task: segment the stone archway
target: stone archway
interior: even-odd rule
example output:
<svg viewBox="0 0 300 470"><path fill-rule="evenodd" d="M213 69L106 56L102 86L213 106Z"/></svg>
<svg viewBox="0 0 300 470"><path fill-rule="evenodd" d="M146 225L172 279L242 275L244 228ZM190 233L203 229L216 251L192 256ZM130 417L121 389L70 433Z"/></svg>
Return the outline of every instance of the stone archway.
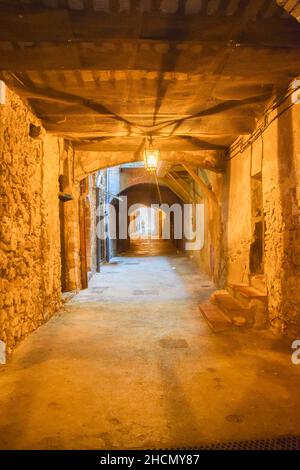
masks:
<svg viewBox="0 0 300 470"><path fill-rule="evenodd" d="M166 204L170 207L175 204L183 205L183 201L169 188L163 185L159 185L160 194L158 193L157 186L152 183L144 183L142 184L133 185L119 193L117 197L127 197L126 203L127 209L136 204L140 204L146 207L151 207L151 205L157 205ZM111 253L114 257L118 252L122 252L128 250L130 243L129 239L121 239L117 238L112 244ZM171 231L171 239L174 243L177 249L183 249L184 240L175 240L174 233L174 228L172 224ZM117 233L119 230L118 223L119 217L118 217L120 205L120 201L118 199L114 199L112 203L116 209L117 219ZM129 214L127 217L127 226L129 226L130 221Z"/></svg>

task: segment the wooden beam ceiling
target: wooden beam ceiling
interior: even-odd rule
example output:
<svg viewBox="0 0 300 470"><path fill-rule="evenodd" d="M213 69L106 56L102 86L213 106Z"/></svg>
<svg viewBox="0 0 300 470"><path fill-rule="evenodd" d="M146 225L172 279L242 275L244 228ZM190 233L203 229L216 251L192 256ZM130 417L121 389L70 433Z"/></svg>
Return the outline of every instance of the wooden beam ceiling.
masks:
<svg viewBox="0 0 300 470"><path fill-rule="evenodd" d="M19 6L10 3L0 4L1 9L0 24L0 40L18 42L68 42L73 43L92 42L106 40L114 40L139 39L145 41L167 39L174 42L187 41L198 41L202 44L220 45L230 41L238 42L244 45L282 47L282 42L280 37L284 36L285 47L298 47L297 24L290 19L284 20L277 18L259 18L259 21L252 21L252 14L247 13L247 7L243 10L242 15L236 16L214 15L215 16L187 15L182 22L182 15L166 15L159 11L150 13L132 12L127 15L108 15L89 10L75 11L64 9L51 9L23 4ZM262 5L261 1L255 3Z"/></svg>
<svg viewBox="0 0 300 470"><path fill-rule="evenodd" d="M207 167L206 151L217 160L208 166L215 171L220 171L220 152L234 141L239 135L251 133L271 97L283 91L292 79L299 74L300 35L299 24L273 0L154 0L99 1L75 0L0 0L0 77L32 106L48 131L72 141L79 154L95 155L107 161L115 153L117 162L123 163L125 154L132 161L139 158L146 136L152 134L167 162L181 154L187 163L196 162ZM93 168L93 162L89 161L85 166Z"/></svg>

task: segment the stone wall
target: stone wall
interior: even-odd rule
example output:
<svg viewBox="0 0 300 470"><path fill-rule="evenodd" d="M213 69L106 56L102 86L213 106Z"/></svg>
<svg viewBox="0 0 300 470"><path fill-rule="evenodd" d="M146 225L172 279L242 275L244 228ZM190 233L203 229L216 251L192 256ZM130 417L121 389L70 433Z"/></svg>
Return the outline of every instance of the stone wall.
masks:
<svg viewBox="0 0 300 470"><path fill-rule="evenodd" d="M97 216L96 207L96 191L95 182L96 174L91 174L83 180L86 189L83 193L80 189L80 182L72 182L69 191L73 199L62 203L63 221L61 228L63 231L64 239L62 244L64 251L64 260L63 275L65 276L64 291L78 291L82 288L81 257L83 254L82 250L85 250L86 263L82 264L82 270L86 264L87 280L90 280L97 269L97 250L96 245L97 241L96 234L96 220ZM80 227L81 222L84 226L85 236L85 247L81 246ZM69 160L71 165L74 157L72 150L69 150ZM81 217L79 213L80 205L82 210ZM85 220L80 220L83 216Z"/></svg>
<svg viewBox="0 0 300 470"><path fill-rule="evenodd" d="M1 216L0 225L0 339L6 342L8 354L19 340L44 322L59 308L61 303L60 266L60 239L58 190L59 160L62 141L45 133L37 119L17 96L7 89L6 103L0 106L0 187ZM37 128L30 129L30 124L37 126Z"/></svg>
<svg viewBox="0 0 300 470"><path fill-rule="evenodd" d="M71 194L73 198L72 200L62 203L63 217L63 221L61 229L64 233L64 251L65 255L64 258L65 266L63 270L65 278L64 285L64 291L79 291L81 287L80 270L80 240L79 217L79 198L80 196L79 183L73 183Z"/></svg>
<svg viewBox="0 0 300 470"><path fill-rule="evenodd" d="M97 223L96 219L97 213L96 190L96 173L88 176L89 180L89 189L87 198L89 209L90 218L88 226L88 234L87 234L89 242L87 256L89 260L88 265L88 278L90 279L95 273L97 269L97 232L96 234Z"/></svg>
<svg viewBox="0 0 300 470"><path fill-rule="evenodd" d="M253 233L251 223L251 177L261 173L263 206L265 227L263 264L268 296L268 306L271 325L276 331L295 337L300 333L300 169L300 105L295 105L286 110L290 104L288 99L269 118L274 120L258 139L241 153L233 154L228 167L224 191L224 218L227 222L225 243L228 259L228 282L247 282L250 271L250 247L253 240Z"/></svg>

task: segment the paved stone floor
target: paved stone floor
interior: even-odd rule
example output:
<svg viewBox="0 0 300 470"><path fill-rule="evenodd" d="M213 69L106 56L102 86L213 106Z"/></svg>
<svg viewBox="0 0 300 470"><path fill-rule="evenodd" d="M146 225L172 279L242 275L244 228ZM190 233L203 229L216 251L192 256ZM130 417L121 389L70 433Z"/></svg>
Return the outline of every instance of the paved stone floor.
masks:
<svg viewBox="0 0 300 470"><path fill-rule="evenodd" d="M94 276L88 289L75 296L59 313L20 344L7 365L0 368L0 449L29 449L162 448L195 446L216 440L260 438L300 433L300 409L299 405L300 367L292 365L290 358L290 344L267 333L248 331L213 334L199 313L197 304L208 298L214 287L189 259L166 250L164 256L143 256L148 250L145 242L141 250L115 259L113 263L103 266L101 273Z"/></svg>

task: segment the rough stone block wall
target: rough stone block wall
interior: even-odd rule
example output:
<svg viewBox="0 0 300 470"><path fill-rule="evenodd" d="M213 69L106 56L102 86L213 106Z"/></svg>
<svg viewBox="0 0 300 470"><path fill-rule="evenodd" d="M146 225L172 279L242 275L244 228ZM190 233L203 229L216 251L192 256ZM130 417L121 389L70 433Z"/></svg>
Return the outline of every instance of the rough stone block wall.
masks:
<svg viewBox="0 0 300 470"><path fill-rule="evenodd" d="M80 193L79 182L75 182L71 181L68 190L68 192L72 195L73 199L63 203L63 222L61 228L63 231L64 246L62 248L64 251L64 260L65 264L64 271L65 276L64 285L66 291L77 291L81 288L80 265L80 239L79 216L79 201ZM70 146L68 149L68 159L71 167L73 167L74 152Z"/></svg>
<svg viewBox="0 0 300 470"><path fill-rule="evenodd" d="M264 184L264 200L266 229L265 248L265 267L267 275L267 285L269 293L269 313L272 324L276 330L287 334L292 338L296 338L300 333L300 222L300 110L299 105L295 105L282 115L283 106L278 110L279 116L270 132L270 136L267 142L269 146L264 150L263 178ZM276 157L272 164L271 155Z"/></svg>
<svg viewBox="0 0 300 470"><path fill-rule="evenodd" d="M0 106L0 229L0 339L6 343L9 354L17 342L48 319L61 306L60 259L59 205L58 196L59 157L61 141L49 135L41 128L41 136L37 139L29 136L29 124L40 126L39 122L26 105L7 88L6 104Z"/></svg>
<svg viewBox="0 0 300 470"><path fill-rule="evenodd" d="M250 147L230 160L227 172L224 200L226 209L225 218L227 222L227 234L225 241L228 260L228 282L245 282L249 273L249 255L252 238L251 228L250 179L253 168L261 167L262 179L263 203L265 227L264 248L264 270L268 296L268 308L271 327L278 332L286 334L293 338L300 334L300 178L300 105L295 105L288 110L284 111L290 104L287 99L276 112L278 116L263 133L260 139L256 140Z"/></svg>
<svg viewBox="0 0 300 470"><path fill-rule="evenodd" d="M79 205L79 190L78 185L74 185L73 195L75 199L64 204L65 212L65 222L66 242L67 264L67 291L77 291L81 289L80 270L80 245L79 222L78 203Z"/></svg>

